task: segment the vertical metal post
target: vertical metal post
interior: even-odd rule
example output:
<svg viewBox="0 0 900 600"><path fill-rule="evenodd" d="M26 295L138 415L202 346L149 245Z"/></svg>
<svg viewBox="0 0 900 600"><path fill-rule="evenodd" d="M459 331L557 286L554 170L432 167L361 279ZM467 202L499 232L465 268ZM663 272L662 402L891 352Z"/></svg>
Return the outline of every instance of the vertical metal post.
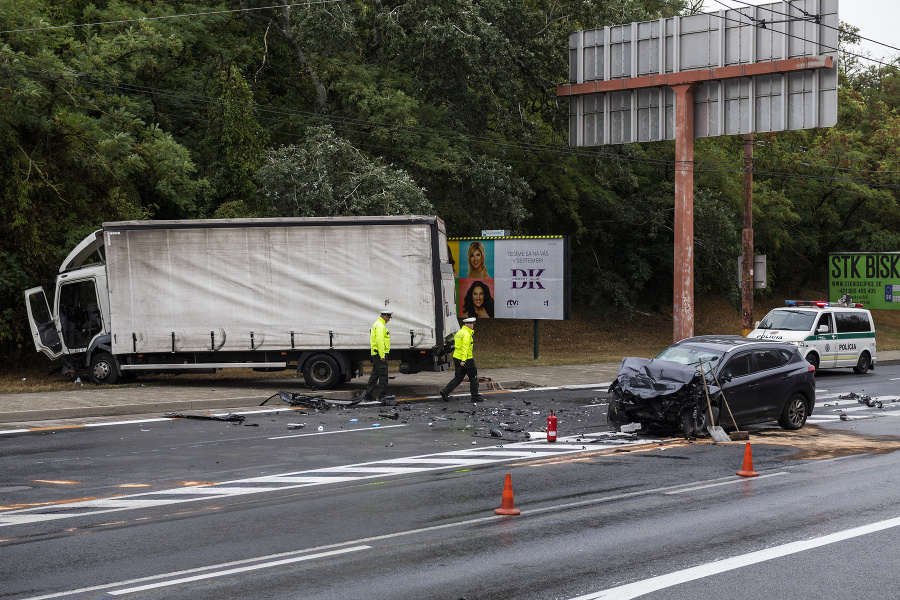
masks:
<svg viewBox="0 0 900 600"><path fill-rule="evenodd" d="M742 261L741 278L742 300L742 333L745 338L754 329L753 322L753 299L754 279L753 271L754 251L752 221L752 193L753 171L753 134L744 134L744 227L742 231Z"/></svg>
<svg viewBox="0 0 900 600"><path fill-rule="evenodd" d="M534 318L533 323L533 333L534 355L534 360L538 360L539 356L539 320Z"/></svg>
<svg viewBox="0 0 900 600"><path fill-rule="evenodd" d="M693 225L693 189L694 91L699 87L698 83L671 85L675 95L675 152L676 156L675 175L674 226L674 276L673 339L676 342L694 335L694 273L693 268L694 258Z"/></svg>

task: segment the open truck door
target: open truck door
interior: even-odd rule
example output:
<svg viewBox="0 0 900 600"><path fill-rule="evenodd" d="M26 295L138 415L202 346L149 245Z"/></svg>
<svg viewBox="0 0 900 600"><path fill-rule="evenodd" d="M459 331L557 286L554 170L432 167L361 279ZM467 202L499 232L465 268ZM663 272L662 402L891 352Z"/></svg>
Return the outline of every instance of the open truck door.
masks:
<svg viewBox="0 0 900 600"><path fill-rule="evenodd" d="M52 359L58 359L62 354L62 347L60 334L49 307L43 288L37 287L25 291L26 305L35 348Z"/></svg>

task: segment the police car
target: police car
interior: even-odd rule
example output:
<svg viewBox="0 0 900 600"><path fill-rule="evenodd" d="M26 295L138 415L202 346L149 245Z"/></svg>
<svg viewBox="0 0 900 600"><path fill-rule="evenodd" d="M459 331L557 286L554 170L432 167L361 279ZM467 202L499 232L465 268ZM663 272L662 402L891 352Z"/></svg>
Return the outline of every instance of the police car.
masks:
<svg viewBox="0 0 900 600"><path fill-rule="evenodd" d="M876 365L876 338L874 323L870 311L862 308L862 304L854 303L845 294L839 302L788 300L785 307L772 310L766 316L747 337L787 342L798 346L802 356L817 369L842 368L850 367L858 374L863 374Z"/></svg>

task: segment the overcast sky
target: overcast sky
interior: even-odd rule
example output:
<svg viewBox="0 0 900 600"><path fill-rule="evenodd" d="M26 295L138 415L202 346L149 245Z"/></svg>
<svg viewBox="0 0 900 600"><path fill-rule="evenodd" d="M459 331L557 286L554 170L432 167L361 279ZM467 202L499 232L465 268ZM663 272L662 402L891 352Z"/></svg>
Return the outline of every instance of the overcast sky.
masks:
<svg viewBox="0 0 900 600"><path fill-rule="evenodd" d="M838 12L840 20L860 28L860 36L895 47L890 48L872 42L864 41L857 47L852 47L851 51L861 54L869 52L872 58L889 60L900 55L900 0L840 0ZM770 4L773 0L708 0L704 1L704 11L714 12L725 8L722 4L735 8L752 4Z"/></svg>

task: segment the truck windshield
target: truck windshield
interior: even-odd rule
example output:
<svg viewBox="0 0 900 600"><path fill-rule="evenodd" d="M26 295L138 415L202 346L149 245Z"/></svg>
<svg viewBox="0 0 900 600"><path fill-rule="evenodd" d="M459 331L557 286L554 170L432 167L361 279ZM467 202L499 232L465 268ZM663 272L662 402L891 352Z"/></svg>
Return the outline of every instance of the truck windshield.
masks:
<svg viewBox="0 0 900 600"><path fill-rule="evenodd" d="M782 309L778 309L770 312L759 324L758 329L771 329L795 331L809 331L812 327L817 314L813 312Z"/></svg>

